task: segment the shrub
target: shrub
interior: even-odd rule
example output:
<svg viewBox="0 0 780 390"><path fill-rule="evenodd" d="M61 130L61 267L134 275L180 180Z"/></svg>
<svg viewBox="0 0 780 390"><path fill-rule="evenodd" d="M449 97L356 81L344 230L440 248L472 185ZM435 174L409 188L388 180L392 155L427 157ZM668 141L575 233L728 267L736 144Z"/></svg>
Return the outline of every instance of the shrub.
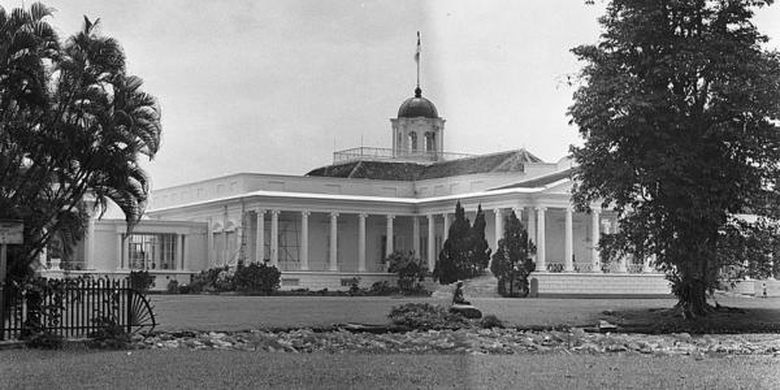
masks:
<svg viewBox="0 0 780 390"><path fill-rule="evenodd" d="M422 330L435 329L459 328L468 324L467 320L459 315L450 313L441 306L436 306L426 303L408 303L399 306L393 307L388 317L390 318L393 324Z"/></svg>
<svg viewBox="0 0 780 390"><path fill-rule="evenodd" d="M178 286L178 294L190 294L191 292L190 286L187 284L182 284Z"/></svg>
<svg viewBox="0 0 780 390"><path fill-rule="evenodd" d="M239 263L233 276L233 282L236 291L247 292L261 292L265 294L271 294L280 287L281 272L275 266L268 266L263 263L251 263L245 267L243 263Z"/></svg>
<svg viewBox="0 0 780 390"><path fill-rule="evenodd" d="M113 317L104 316L92 319L98 329L87 336L91 339L88 345L93 348L110 349L125 349L129 347L131 342L130 336L126 331Z"/></svg>
<svg viewBox="0 0 780 390"><path fill-rule="evenodd" d="M389 263L388 271L398 275L398 286L401 292L405 293L424 290L419 282L423 281L428 272L427 267L420 259L415 258L411 252L406 254L397 251L388 256L387 260Z"/></svg>
<svg viewBox="0 0 780 390"><path fill-rule="evenodd" d="M381 296L392 295L398 293L399 291L398 287L391 286L389 282L385 280L379 281L373 283L369 291L369 295Z"/></svg>
<svg viewBox="0 0 780 390"><path fill-rule="evenodd" d="M141 292L146 292L152 287L154 280L154 276L150 275L148 271L144 270L138 271L131 271L129 277L130 284L131 288L135 289Z"/></svg>
<svg viewBox="0 0 780 390"><path fill-rule="evenodd" d="M220 274L229 270L229 266L213 268L201 271L199 274L192 276L190 284L190 292L197 294L206 291L219 291L215 285L217 284L217 280ZM223 282L219 287L225 287Z"/></svg>
<svg viewBox="0 0 780 390"><path fill-rule="evenodd" d="M493 260L491 264L491 271L498 280L498 293L503 296L527 296L529 291L528 278L531 272L535 271L535 264L530 256L537 250L534 245L529 239L526 229L513 212L505 217L503 237L499 240L498 248L493 256Z"/></svg>
<svg viewBox="0 0 780 390"><path fill-rule="evenodd" d="M170 280L167 286L167 292L170 294L178 294L179 292L179 284L177 280L175 279L171 279L173 280Z"/></svg>
<svg viewBox="0 0 780 390"><path fill-rule="evenodd" d="M482 328L503 328L504 326L501 320L499 319L494 315L488 315L483 318L482 319L480 324Z"/></svg>
<svg viewBox="0 0 780 390"><path fill-rule="evenodd" d="M25 338L25 345L30 348L53 350L62 349L64 343L64 339L62 336L46 331L40 331L32 334Z"/></svg>

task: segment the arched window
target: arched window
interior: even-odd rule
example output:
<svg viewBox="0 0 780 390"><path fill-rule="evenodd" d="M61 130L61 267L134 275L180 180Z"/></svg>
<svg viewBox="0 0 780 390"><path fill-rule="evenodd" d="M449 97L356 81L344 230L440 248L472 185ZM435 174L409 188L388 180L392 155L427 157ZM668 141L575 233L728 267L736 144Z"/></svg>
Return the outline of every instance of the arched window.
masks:
<svg viewBox="0 0 780 390"><path fill-rule="evenodd" d="M425 151L428 152L432 152L436 151L435 133L433 132L426 132L425 135Z"/></svg>
<svg viewBox="0 0 780 390"><path fill-rule="evenodd" d="M417 139L417 134L412 132L413 133L409 133L408 137L409 139L409 143L410 151L412 152L416 152L418 148Z"/></svg>

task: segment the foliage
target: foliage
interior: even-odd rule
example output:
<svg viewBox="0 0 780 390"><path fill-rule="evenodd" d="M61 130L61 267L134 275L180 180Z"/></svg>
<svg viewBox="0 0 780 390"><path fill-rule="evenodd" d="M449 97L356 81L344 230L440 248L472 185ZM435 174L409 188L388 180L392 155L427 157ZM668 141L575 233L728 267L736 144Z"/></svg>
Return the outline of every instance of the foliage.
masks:
<svg viewBox="0 0 780 390"><path fill-rule="evenodd" d="M485 223L484 214L479 206L473 227L465 216L465 211L458 201L455 210L455 217L450 227L447 240L443 243L443 248L439 255L433 275L442 284L450 284L458 280L479 276L487 266L490 258L490 250L485 239Z"/></svg>
<svg viewBox="0 0 780 390"><path fill-rule="evenodd" d="M90 338L89 346L93 348L118 350L121 349L127 349L131 343L131 339L125 328L118 323L114 316L101 316L93 319L94 324L98 329L87 336Z"/></svg>
<svg viewBox="0 0 780 390"><path fill-rule="evenodd" d="M498 280L498 292L503 296L513 296L515 291L515 282L519 283L518 289L521 296L525 296L529 293L528 284L528 277L535 269L535 264L531 258L536 250L535 246L529 239L527 231L513 211L505 217L503 238L499 240L498 247L493 256L493 260L491 264L491 272ZM507 291L507 284L510 284Z"/></svg>
<svg viewBox="0 0 780 390"><path fill-rule="evenodd" d="M367 295L378 296L382 296L393 295L401 291L398 287L391 286L389 282L385 280L377 281L377 282L373 283Z"/></svg>
<svg viewBox="0 0 780 390"><path fill-rule="evenodd" d="M389 317L393 324L422 330L433 329L446 329L459 328L468 324L468 321L460 315L449 313L446 309L439 305L435 306L428 303L408 303L399 306L393 307L390 312Z"/></svg>
<svg viewBox="0 0 780 390"><path fill-rule="evenodd" d="M147 292L153 286L155 277L151 275L148 271L144 270L135 270L131 271L129 275L130 287L143 293Z"/></svg>
<svg viewBox="0 0 780 390"><path fill-rule="evenodd" d="M58 350L63 348L65 339L61 336L48 331L40 331L31 334L24 339L25 345L29 348L52 350Z"/></svg>
<svg viewBox="0 0 780 390"><path fill-rule="evenodd" d="M159 109L156 99L141 90L142 80L127 73L124 54L117 40L98 34L98 22L85 18L83 29L63 42L50 24L51 9L37 2L26 8L16 8L9 12L0 6L0 173L0 218L22 219L24 226L25 244L9 248L9 278L21 280L32 272L30 267L38 255L54 237L58 237L67 249L82 237L89 207L102 211L111 202L119 206L130 228L141 217L147 200L150 183L138 163L141 155L151 158L158 152L161 130ZM87 197L94 203L88 207L83 201Z"/></svg>
<svg viewBox="0 0 780 390"><path fill-rule="evenodd" d="M481 319L481 320L480 324L482 328L503 328L504 326L503 322L494 315L488 315Z"/></svg>
<svg viewBox="0 0 780 390"><path fill-rule="evenodd" d="M427 266L419 259L414 257L413 252L405 253L398 251L391 254L387 259L389 263L388 272L398 274L398 287L403 292L419 291L422 287L419 282L422 282L428 273Z"/></svg>
<svg viewBox="0 0 780 390"><path fill-rule="evenodd" d="M657 265L667 273L684 315L691 317L707 314L706 291L717 287L723 266L730 268L741 259L762 264L766 256L729 258L748 253L741 249L727 250L726 245L739 245L768 237L760 225L740 230L745 239L737 239L729 217L742 212L775 218L780 217L780 164L780 132L777 125L780 114L780 54L763 50L761 44L767 41L750 21L756 8L770 5L772 1L653 2L634 0L612 0L600 22L605 29L598 44L575 47L572 52L585 63L569 114L586 142L571 150L576 161L574 199L580 211L599 203L616 209L622 229L599 244L606 259L632 254L640 258L655 256ZM764 269L764 265L748 265L748 269Z"/></svg>
<svg viewBox="0 0 780 390"><path fill-rule="evenodd" d="M170 294L178 294L181 292L179 291L180 287L178 281L175 279L171 279L168 284L166 288L167 292Z"/></svg>
<svg viewBox="0 0 780 390"><path fill-rule="evenodd" d="M236 291L245 292L260 292L266 294L270 294L277 290L280 286L281 273L275 266L268 266L264 263L251 263L246 266L241 262L239 262L233 276L233 281Z"/></svg>
<svg viewBox="0 0 780 390"><path fill-rule="evenodd" d="M198 294L202 292L227 291L228 290L219 290L218 288L230 287L225 285L225 276L229 270L229 266L225 266L223 267L219 267L207 269L202 271L198 274L193 276L189 285L190 287L190 292L194 294ZM221 273L223 276L222 281L218 283L217 280Z"/></svg>
<svg viewBox="0 0 780 390"><path fill-rule="evenodd" d="M220 292L237 291L247 293L257 293L270 294L277 290L280 286L281 273L276 267L267 265L263 263L251 263L245 266L243 262L239 262L237 266L232 269L228 266L213 268L201 271L199 274L193 276L190 283L186 289L188 293L198 294L204 292Z"/></svg>
<svg viewBox="0 0 780 390"><path fill-rule="evenodd" d="M491 255L491 250L486 239L485 233L486 225L485 215L480 205L479 204L473 225L469 231L469 239L471 243L470 259L469 262L472 267L472 276L478 276L489 266Z"/></svg>

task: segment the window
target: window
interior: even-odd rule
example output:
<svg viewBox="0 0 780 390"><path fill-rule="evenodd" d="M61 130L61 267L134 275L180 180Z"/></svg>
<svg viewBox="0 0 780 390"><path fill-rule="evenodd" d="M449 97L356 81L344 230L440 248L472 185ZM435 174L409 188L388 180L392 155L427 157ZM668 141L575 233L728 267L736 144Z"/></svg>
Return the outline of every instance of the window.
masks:
<svg viewBox="0 0 780 390"><path fill-rule="evenodd" d="M409 136L409 143L410 151L412 152L416 152L418 148L417 141L417 134L415 133L409 133L408 138Z"/></svg>
<svg viewBox="0 0 780 390"><path fill-rule="evenodd" d="M436 150L435 135L435 133L431 132L426 132L425 135L425 148L426 152L432 152Z"/></svg>
<svg viewBox="0 0 780 390"><path fill-rule="evenodd" d="M176 234L134 234L129 237L128 242L129 257L128 262L129 268L136 270L170 270L176 268Z"/></svg>

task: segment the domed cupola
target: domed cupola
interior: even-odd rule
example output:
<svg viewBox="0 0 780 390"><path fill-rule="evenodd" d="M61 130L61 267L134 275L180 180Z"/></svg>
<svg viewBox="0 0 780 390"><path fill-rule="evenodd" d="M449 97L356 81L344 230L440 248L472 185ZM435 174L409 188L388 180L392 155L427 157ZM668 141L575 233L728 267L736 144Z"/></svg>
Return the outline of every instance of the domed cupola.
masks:
<svg viewBox="0 0 780 390"><path fill-rule="evenodd" d="M392 127L393 153L394 158L413 160L436 161L443 157L443 132L445 120L439 117L437 109L431 101L423 97L420 85L420 62L421 50L420 33L417 32L417 49L415 55L415 60L417 64L417 82L414 97L405 100L399 108L397 118L391 118Z"/></svg>
<svg viewBox="0 0 780 390"><path fill-rule="evenodd" d="M418 117L431 118L438 118L438 113L434 104L429 100L423 97L422 98L421 89L419 86L415 89L415 96L404 101L401 105L398 111L398 118L414 118Z"/></svg>

